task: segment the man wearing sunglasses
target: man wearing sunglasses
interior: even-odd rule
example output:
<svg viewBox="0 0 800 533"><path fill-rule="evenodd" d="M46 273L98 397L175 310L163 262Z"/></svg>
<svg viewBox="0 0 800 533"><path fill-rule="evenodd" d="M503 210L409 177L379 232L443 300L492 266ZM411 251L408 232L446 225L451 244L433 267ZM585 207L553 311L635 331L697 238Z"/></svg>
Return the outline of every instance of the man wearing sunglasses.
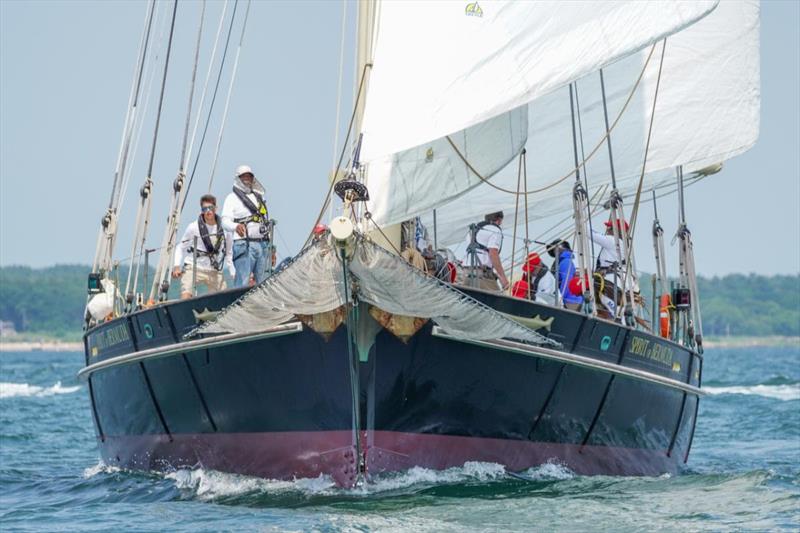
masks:
<svg viewBox="0 0 800 533"><path fill-rule="evenodd" d="M198 219L189 224L182 238L176 246L172 276L176 278L181 277L181 299L191 298L197 285L205 285L209 292L224 290L226 286L222 270L226 266L231 277L235 275L232 257L232 234L224 230L219 217L216 213L216 199L213 195L207 194L200 199L201 213Z"/></svg>

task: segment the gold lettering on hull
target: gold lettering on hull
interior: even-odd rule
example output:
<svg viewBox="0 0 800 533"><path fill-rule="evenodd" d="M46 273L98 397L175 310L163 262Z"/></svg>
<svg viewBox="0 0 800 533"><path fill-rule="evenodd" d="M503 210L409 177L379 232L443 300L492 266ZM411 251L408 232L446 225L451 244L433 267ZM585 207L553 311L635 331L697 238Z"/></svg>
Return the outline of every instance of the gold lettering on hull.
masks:
<svg viewBox="0 0 800 533"><path fill-rule="evenodd" d="M116 345L130 340L127 324L121 323L100 332L90 337L91 353L93 357L99 355L100 351Z"/></svg>
<svg viewBox="0 0 800 533"><path fill-rule="evenodd" d="M631 339L628 351L629 353L655 362L675 370L676 366L673 364L674 352L672 347L655 343L648 339L634 336ZM681 365L677 365L678 371Z"/></svg>

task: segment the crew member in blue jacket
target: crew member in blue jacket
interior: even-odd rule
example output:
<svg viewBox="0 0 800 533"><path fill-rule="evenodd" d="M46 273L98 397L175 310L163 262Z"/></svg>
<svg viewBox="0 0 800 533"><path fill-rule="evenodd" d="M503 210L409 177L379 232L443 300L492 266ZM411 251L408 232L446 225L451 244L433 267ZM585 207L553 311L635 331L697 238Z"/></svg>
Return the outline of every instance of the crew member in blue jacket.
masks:
<svg viewBox="0 0 800 533"><path fill-rule="evenodd" d="M579 310L583 302L582 296L577 296L571 293L569 289L569 282L576 274L576 268L573 259L574 255L568 242L560 239L557 239L548 245L547 251L550 256L554 258L559 258L553 264L551 270L556 278L556 282L561 295L561 300L566 308L575 310Z"/></svg>

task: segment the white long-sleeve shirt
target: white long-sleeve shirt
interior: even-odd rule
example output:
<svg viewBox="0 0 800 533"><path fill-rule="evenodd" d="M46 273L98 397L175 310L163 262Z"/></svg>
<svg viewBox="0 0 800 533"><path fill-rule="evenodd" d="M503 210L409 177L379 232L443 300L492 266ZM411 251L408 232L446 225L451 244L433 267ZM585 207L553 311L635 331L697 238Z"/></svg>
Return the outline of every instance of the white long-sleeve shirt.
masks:
<svg viewBox="0 0 800 533"><path fill-rule="evenodd" d="M182 268L186 265L191 266L193 261L193 253L190 251L194 244L194 238L197 237L197 243L198 251L207 251L204 243L201 237L197 219L188 225L181 239L176 245L173 266ZM225 241L224 248L225 252L224 257L224 265L232 276L234 275L234 269L232 257L232 236L230 231L223 231ZM212 270L214 269L208 256L198 252L196 263L198 270ZM210 242L214 247L217 243L217 225L207 225Z"/></svg>
<svg viewBox="0 0 800 533"><path fill-rule="evenodd" d="M244 238L235 231L238 224L235 220L251 216L252 213L235 193L231 192L225 199L221 215L222 223L223 228L232 233L233 240L239 240ZM249 222L246 224L247 230L247 237L253 239L261 239L266 237L260 233L260 224L256 222ZM258 206L258 200L252 192L246 195L252 201L254 205Z"/></svg>
<svg viewBox="0 0 800 533"><path fill-rule="evenodd" d="M613 235L602 234L593 230L591 234L593 242L601 247L598 257L598 262L600 267L608 267L617 262L619 268L618 270L619 284L625 275L626 267L622 262L616 248L615 239ZM638 292L640 290L635 275L628 278L628 287ZM614 276L612 271L605 276L607 280L613 280Z"/></svg>

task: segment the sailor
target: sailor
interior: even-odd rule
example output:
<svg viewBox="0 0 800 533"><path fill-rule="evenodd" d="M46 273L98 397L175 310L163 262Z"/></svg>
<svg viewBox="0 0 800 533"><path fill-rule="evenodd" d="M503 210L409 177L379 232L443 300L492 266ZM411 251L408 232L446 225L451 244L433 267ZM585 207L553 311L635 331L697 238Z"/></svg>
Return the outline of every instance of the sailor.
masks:
<svg viewBox="0 0 800 533"><path fill-rule="evenodd" d="M181 299L192 298L194 291L193 282L206 285L209 292L224 290L226 286L222 271L225 265L230 275L234 277L234 267L232 259L232 234L223 229L220 218L216 213L216 199L213 195L207 194L200 198L201 212L199 218L189 224L175 250L172 275L175 278L181 277ZM192 265L196 263L196 273ZM195 241L198 245L195 253Z"/></svg>
<svg viewBox="0 0 800 533"><path fill-rule="evenodd" d="M498 279L502 290L508 289L509 283L504 271L499 254L502 248L503 236L501 226L504 216L502 210L485 216L485 220L470 227L470 231L467 236L467 252L463 261L466 285L488 290L498 290Z"/></svg>
<svg viewBox="0 0 800 533"><path fill-rule="evenodd" d="M600 248L597 260L597 265L596 270L602 274L607 280L618 285L622 285L622 280L625 276L625 261L620 259L617 249L614 236L614 225L610 219L605 221L606 230L605 235L593 230L591 235L593 240ZM627 235L629 231L629 224L625 221L617 220L616 224L620 237L623 235L623 226ZM628 287L633 288L635 292L640 292L637 283L633 276L628 278ZM621 240L619 249L624 250Z"/></svg>
<svg viewBox="0 0 800 533"><path fill-rule="evenodd" d="M523 274L523 278L515 283L512 290L512 295L516 297L530 299L542 304L553 305L555 300L555 278L548 268L544 265L538 253L532 252L527 256L526 261L522 268Z"/></svg>
<svg viewBox="0 0 800 533"><path fill-rule="evenodd" d="M569 283L576 274L576 268L573 259L574 255L568 242L560 239L556 239L549 244L547 248L548 254L555 259L553 264L551 270L556 280L556 285L560 293L561 300L566 308L574 310L579 310L583 302L583 298L579 296L572 294L569 289Z"/></svg>
<svg viewBox="0 0 800 533"><path fill-rule="evenodd" d="M264 189L249 166L243 165L236 168L233 190L225 199L221 216L224 229L233 233L233 260L236 272L234 283L236 287L248 286L252 274L255 282L260 284L267 276L267 263L270 259L268 250L269 242L269 220L267 208L264 199Z"/></svg>

